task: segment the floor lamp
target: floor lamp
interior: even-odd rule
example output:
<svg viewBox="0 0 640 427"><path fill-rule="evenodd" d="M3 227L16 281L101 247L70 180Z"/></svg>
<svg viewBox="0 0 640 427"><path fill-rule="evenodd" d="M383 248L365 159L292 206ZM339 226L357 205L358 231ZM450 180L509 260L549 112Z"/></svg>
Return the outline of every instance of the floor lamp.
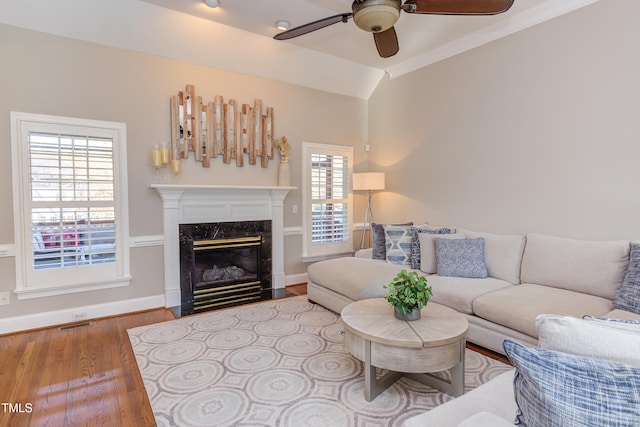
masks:
<svg viewBox="0 0 640 427"><path fill-rule="evenodd" d="M381 172L368 172L364 173L354 173L352 179L354 191L367 191L367 206L364 219L360 245L360 249L364 249L364 240L367 228L371 229L371 224L373 221L373 217L371 207L371 201L372 191L377 190L383 190L385 187L385 175Z"/></svg>

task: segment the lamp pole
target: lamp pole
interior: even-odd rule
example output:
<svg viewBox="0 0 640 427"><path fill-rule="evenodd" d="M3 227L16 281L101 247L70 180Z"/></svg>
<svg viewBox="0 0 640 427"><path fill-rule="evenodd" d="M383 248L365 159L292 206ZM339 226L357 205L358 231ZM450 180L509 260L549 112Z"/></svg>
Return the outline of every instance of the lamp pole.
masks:
<svg viewBox="0 0 640 427"><path fill-rule="evenodd" d="M373 221L373 217L371 208L371 204L372 190L367 190L367 207L365 212L365 216L363 226L363 230L361 236L360 249L364 249L364 241L367 228L371 229L370 225Z"/></svg>

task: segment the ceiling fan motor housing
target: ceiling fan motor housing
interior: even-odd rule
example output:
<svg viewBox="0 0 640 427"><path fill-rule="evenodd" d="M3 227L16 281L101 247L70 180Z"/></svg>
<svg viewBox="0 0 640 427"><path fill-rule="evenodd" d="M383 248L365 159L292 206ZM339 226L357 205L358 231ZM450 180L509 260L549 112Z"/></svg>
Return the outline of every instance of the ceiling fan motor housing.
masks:
<svg viewBox="0 0 640 427"><path fill-rule="evenodd" d="M353 18L356 25L360 28L366 31L375 33L384 31L394 26L399 18L400 12L400 0L367 0L360 2L355 0L352 6L353 12Z"/></svg>

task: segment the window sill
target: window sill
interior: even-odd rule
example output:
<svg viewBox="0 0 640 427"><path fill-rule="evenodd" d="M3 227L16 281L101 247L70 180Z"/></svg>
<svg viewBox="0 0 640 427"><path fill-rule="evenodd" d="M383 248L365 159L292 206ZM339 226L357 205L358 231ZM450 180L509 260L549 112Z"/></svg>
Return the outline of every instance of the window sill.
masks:
<svg viewBox="0 0 640 427"><path fill-rule="evenodd" d="M67 294L84 292L128 286L132 277L125 277L103 282L95 283L90 283L60 287L31 288L29 289L16 289L15 292L19 300L23 300L61 295Z"/></svg>
<svg viewBox="0 0 640 427"><path fill-rule="evenodd" d="M302 256L302 262L306 263L310 262L314 262L331 259L345 257L352 257L354 253L353 251L350 252L334 254L321 255L309 256Z"/></svg>

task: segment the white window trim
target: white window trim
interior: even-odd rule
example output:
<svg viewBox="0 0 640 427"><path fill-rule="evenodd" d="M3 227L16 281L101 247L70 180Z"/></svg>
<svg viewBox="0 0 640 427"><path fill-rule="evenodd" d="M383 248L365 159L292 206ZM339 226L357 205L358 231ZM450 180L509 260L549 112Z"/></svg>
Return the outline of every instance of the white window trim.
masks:
<svg viewBox="0 0 640 427"><path fill-rule="evenodd" d="M126 150L126 124L122 123L17 112L10 112L11 128L13 197L15 262L16 266L16 284L15 293L19 299L28 299L126 286L128 286L131 279L130 270L128 203L128 188ZM116 250L120 255L117 272L107 279L83 278L82 283L74 283L58 286L36 286L27 284L27 269L32 268L28 265L29 253L32 249L31 240L25 241L27 227L31 229L31 221L27 222L27 214L25 210L25 190L29 188L27 180L25 151L22 141L21 129L24 122L45 123L50 125L92 127L112 130L117 136L117 142L114 146L114 182L117 225Z"/></svg>
<svg viewBox="0 0 640 427"><path fill-rule="evenodd" d="M341 145L324 144L309 142L303 142L302 147L302 195L303 199L302 214L302 238L303 242L302 249L302 258L303 262L310 262L353 254L353 201L351 185L348 186L348 202L349 206L348 215L348 240L339 244L328 244L321 247L311 249L311 200L310 181L311 165L310 154L318 150L331 151L341 151L348 152L349 157L348 168L348 176L350 181L353 169L353 147Z"/></svg>

